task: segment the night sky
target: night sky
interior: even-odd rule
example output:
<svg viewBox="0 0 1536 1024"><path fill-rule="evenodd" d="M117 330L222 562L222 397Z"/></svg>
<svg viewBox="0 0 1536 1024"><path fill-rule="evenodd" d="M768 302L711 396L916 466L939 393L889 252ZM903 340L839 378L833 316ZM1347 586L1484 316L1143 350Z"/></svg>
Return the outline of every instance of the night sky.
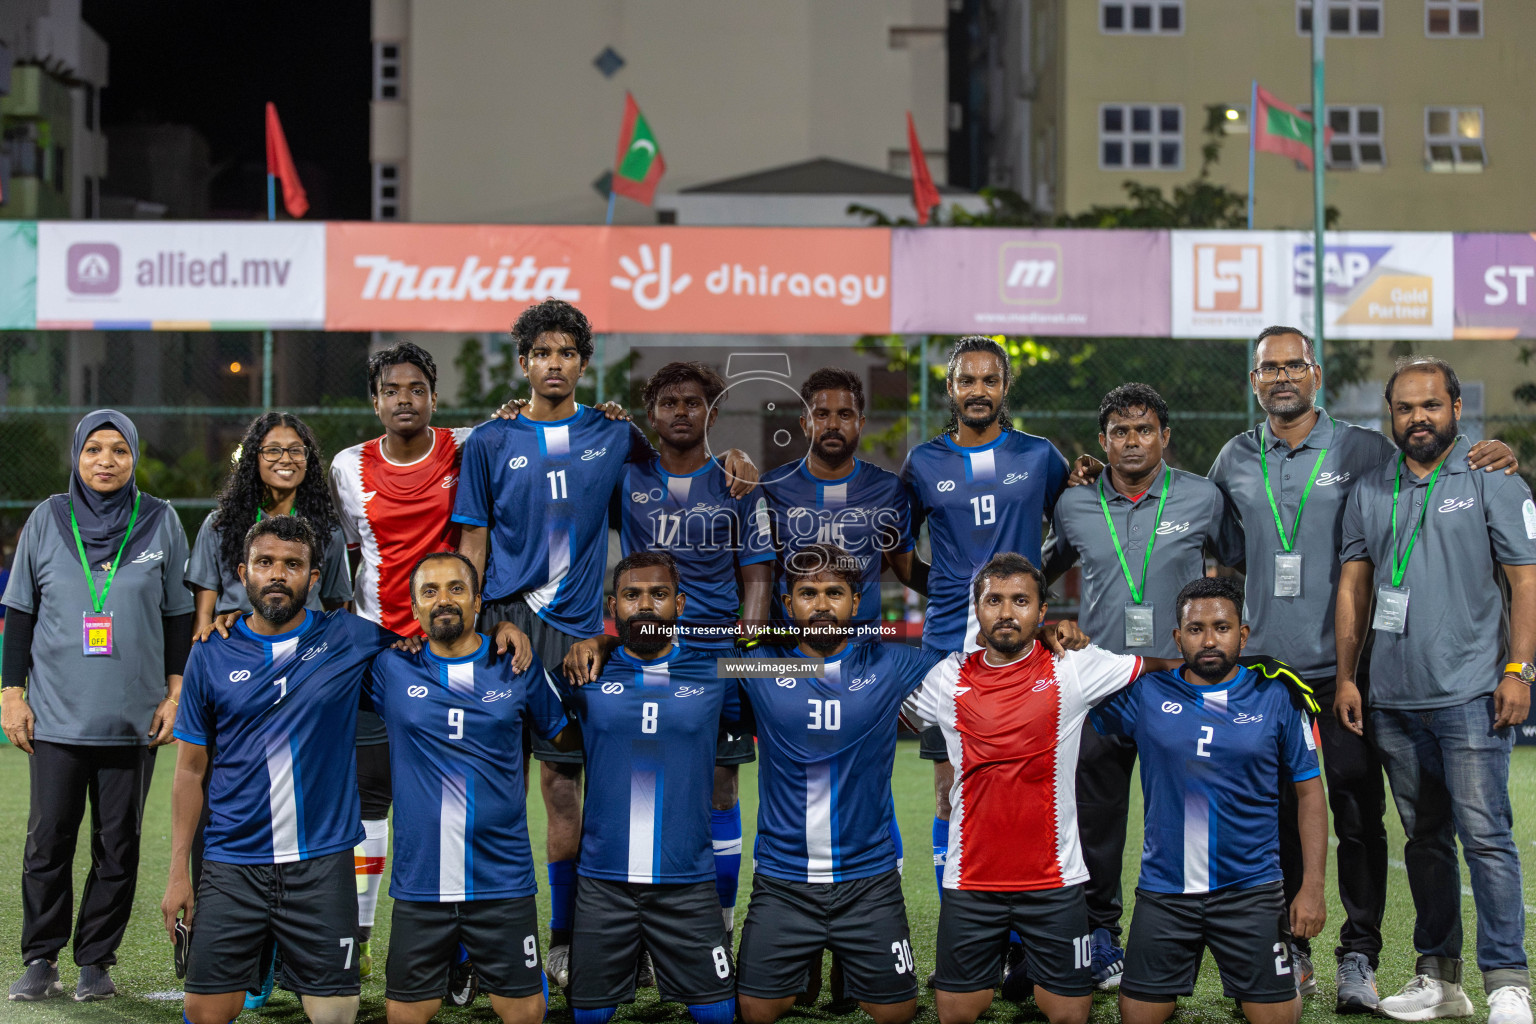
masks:
<svg viewBox="0 0 1536 1024"><path fill-rule="evenodd" d="M102 97L102 127L134 123L175 123L193 125L208 141L217 175L211 192L214 216L258 216L265 208L263 109L268 100L275 102L312 207L307 219L368 219L370 215L368 146L371 79L370 0L83 0L84 18L110 46L109 85Z"/></svg>

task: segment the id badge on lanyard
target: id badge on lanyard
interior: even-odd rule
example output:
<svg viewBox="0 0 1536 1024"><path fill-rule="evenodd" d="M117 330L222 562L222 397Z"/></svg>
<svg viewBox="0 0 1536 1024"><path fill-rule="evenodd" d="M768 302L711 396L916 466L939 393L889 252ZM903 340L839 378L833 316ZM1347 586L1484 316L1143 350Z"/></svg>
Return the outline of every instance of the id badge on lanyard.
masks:
<svg viewBox="0 0 1536 1024"><path fill-rule="evenodd" d="M88 656L110 656L113 651L113 617L111 613L97 615L87 611L83 616L83 655Z"/></svg>
<svg viewBox="0 0 1536 1024"><path fill-rule="evenodd" d="M1302 579L1301 575L1302 557L1298 551L1276 551L1274 563L1274 580L1273 597L1302 597Z"/></svg>
<svg viewBox="0 0 1536 1024"><path fill-rule="evenodd" d="M1402 634L1406 628L1406 619L1410 594L1409 588L1383 585L1378 587L1373 629L1384 632Z"/></svg>
<svg viewBox="0 0 1536 1024"><path fill-rule="evenodd" d="M1133 602L1127 602L1124 607L1124 645L1128 648L1152 646L1154 638L1154 609L1150 606L1143 605Z"/></svg>

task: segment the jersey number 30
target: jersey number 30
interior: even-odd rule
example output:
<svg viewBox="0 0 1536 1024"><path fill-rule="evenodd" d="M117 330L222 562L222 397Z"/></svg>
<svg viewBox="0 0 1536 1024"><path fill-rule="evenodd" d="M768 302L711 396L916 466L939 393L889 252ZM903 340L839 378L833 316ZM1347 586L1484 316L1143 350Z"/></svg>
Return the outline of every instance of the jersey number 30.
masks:
<svg viewBox="0 0 1536 1024"><path fill-rule="evenodd" d="M810 721L807 728L811 730L820 730L835 731L840 729L840 701L836 699L823 700L812 698L808 700Z"/></svg>

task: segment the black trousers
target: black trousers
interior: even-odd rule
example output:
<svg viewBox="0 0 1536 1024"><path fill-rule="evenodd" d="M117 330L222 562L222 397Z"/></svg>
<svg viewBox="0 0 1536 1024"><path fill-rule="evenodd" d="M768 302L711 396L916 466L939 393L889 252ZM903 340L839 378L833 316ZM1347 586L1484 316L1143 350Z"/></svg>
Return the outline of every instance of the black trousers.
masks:
<svg viewBox="0 0 1536 1024"><path fill-rule="evenodd" d="M22 878L23 902L22 952L24 962L40 958L54 961L70 938L73 909L72 871L78 834L89 798L92 863L74 925L74 960L77 965L112 965L132 910L139 864L141 820L153 772L154 751L138 746L86 746L34 741L30 768L30 808Z"/></svg>
<svg viewBox="0 0 1536 1024"><path fill-rule="evenodd" d="M1336 861L1338 889L1345 915L1335 955L1357 952L1365 954L1374 970L1382 945L1381 926L1385 907L1387 878L1386 792L1382 765L1375 751L1368 717L1363 738L1340 726L1331 709L1335 694L1334 678L1308 680L1323 711L1317 717L1321 757L1334 833L1337 839ZM1294 785L1281 786L1280 817L1280 852L1287 908L1300 890L1303 868ZM1369 682L1362 665L1357 683L1368 705ZM1298 947L1310 957L1310 941L1295 940Z"/></svg>
<svg viewBox="0 0 1536 1024"><path fill-rule="evenodd" d="M1082 732L1076 786L1079 831L1085 865L1090 877L1084 889L1090 930L1106 928L1117 941L1122 933L1120 921L1123 907L1121 880L1126 839L1130 789L1137 753L1135 742L1125 737L1100 735L1086 720Z"/></svg>

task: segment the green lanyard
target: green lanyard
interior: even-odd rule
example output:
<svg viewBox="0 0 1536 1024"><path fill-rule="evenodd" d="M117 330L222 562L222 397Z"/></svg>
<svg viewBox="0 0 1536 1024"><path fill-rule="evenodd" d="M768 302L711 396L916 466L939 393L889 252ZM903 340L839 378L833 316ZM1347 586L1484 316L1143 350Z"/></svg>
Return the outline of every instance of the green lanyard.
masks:
<svg viewBox="0 0 1536 1024"><path fill-rule="evenodd" d="M128 525L116 556L110 568L104 586L98 594L90 566L87 561L85 549L71 501L69 507L72 530L83 569L90 592L95 612L99 615L103 612L107 596L112 584L130 535L136 521L141 494L136 494Z"/></svg>
<svg viewBox="0 0 1536 1024"><path fill-rule="evenodd" d="M1392 586L1400 587L1417 537L1424 524L1434 487L1445 460L1443 459L1430 476L1419 519L1408 539L1407 548L1399 555L1398 521L1396 517L1405 457L1400 453L1394 487L1392 517L1393 548L1390 554L1392 562L1391 569Z"/></svg>
<svg viewBox="0 0 1536 1024"><path fill-rule="evenodd" d="M1155 527L1148 539L1139 587L1133 579L1125 557L1124 551L1110 513L1104 491L1103 477L1101 474L1098 484L1099 500L1119 562L1135 603L1142 603L1153 548L1157 534ZM1160 526L1163 509L1168 495L1171 476L1171 468L1165 467L1161 493L1157 509L1157 522Z"/></svg>
<svg viewBox="0 0 1536 1024"><path fill-rule="evenodd" d="M1320 451L1298 505L1297 513L1288 538L1272 489L1267 464L1267 444L1265 434L1265 427L1261 423L1259 457L1267 496L1284 551L1288 553L1293 549L1303 510L1312 489L1318 476L1328 449L1323 447ZM1320 412L1320 416L1327 414Z"/></svg>

